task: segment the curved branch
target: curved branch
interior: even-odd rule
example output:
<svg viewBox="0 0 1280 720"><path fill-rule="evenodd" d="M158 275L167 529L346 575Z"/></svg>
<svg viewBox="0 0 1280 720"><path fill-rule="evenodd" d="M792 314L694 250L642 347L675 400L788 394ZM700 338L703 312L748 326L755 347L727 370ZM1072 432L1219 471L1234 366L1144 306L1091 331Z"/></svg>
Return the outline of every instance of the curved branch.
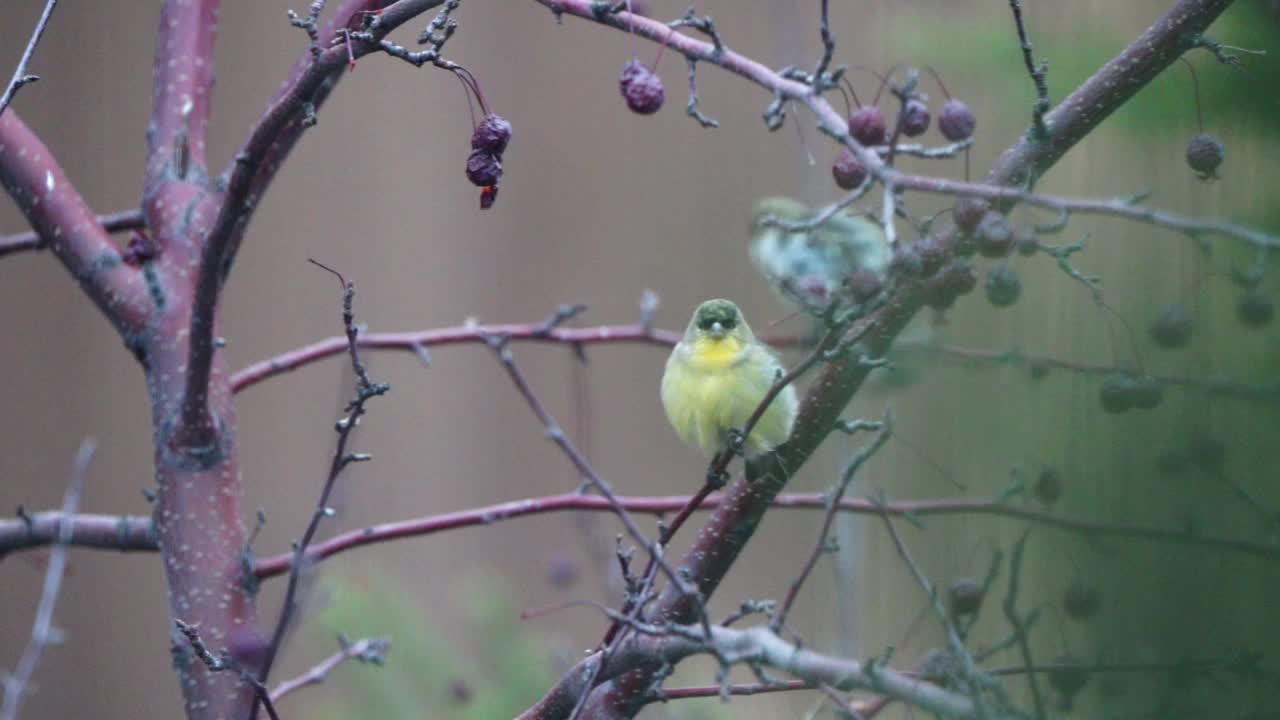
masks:
<svg viewBox="0 0 1280 720"><path fill-rule="evenodd" d="M556 327L549 330L537 323L493 325L467 325L419 331L360 334L357 343L359 348L398 350L422 354L425 347L471 343L485 344L487 338L502 337L514 340L573 345L628 343L642 343L671 348L679 339L679 335L671 331L655 329L642 324L571 328ZM347 351L347 338L334 336L253 364L234 374L231 381L235 393L278 375Z"/></svg>
<svg viewBox="0 0 1280 720"><path fill-rule="evenodd" d="M27 219L41 243L48 246L100 309L128 341L142 328L150 303L141 273L123 263L117 247L50 151L35 133L28 128L16 112L11 109L0 116L0 182Z"/></svg>

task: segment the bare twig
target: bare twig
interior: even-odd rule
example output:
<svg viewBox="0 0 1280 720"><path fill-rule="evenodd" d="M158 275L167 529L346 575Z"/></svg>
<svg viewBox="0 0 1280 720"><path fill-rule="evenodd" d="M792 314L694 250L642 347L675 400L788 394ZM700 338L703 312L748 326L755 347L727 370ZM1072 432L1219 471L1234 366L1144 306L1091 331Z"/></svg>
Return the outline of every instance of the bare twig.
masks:
<svg viewBox="0 0 1280 720"><path fill-rule="evenodd" d="M377 665L382 665L385 661L385 656L391 641L386 638L365 638L351 643L340 637L340 650L298 676L281 682L270 693L270 699L276 703L290 694L305 687L323 683L337 667L350 660Z"/></svg>
<svg viewBox="0 0 1280 720"><path fill-rule="evenodd" d="M859 469L879 450L892 434L892 413L886 412L884 420L880 422L858 421L850 425L851 430L870 430L876 432L876 438L860 449L846 465L837 482L826 494L827 499L823 522L815 545L801 571L791 584L783 601L772 615L769 625L774 632L779 632L784 627L786 618L798 595L801 588L823 553L828 551L830 530L840 503Z"/></svg>
<svg viewBox="0 0 1280 720"><path fill-rule="evenodd" d="M255 678L250 672L238 664L226 650L219 655L213 654L203 640L196 625L187 623L180 619L174 618L174 626L187 640L196 655L211 673L230 671L238 675L241 681L249 685L254 691L255 705L250 717L256 717L257 703L261 703L272 720L280 720L269 692L263 683Z"/></svg>
<svg viewBox="0 0 1280 720"><path fill-rule="evenodd" d="M57 0L47 0L46 4L11 78L5 90L0 96L0 115L4 112L19 90L26 85L39 80L39 76L27 74L27 69L36 48L47 26L53 12L57 4Z"/></svg>
<svg viewBox="0 0 1280 720"><path fill-rule="evenodd" d="M1020 650L1025 668L1035 667L1030 646L1030 627L1037 615L1034 610L1029 617L1025 617L1017 610L1017 598L1020 587L1022 566L1026 543L1030 536L1029 527L1014 545L1011 556L1008 589L1003 605L1004 614L1013 628L1013 633ZM1047 717L1044 701L1035 673L1029 673L1027 678L1035 707L1037 720L1042 720Z"/></svg>
<svg viewBox="0 0 1280 720"><path fill-rule="evenodd" d="M53 625L53 614L63 578L72 531L71 522L59 524L57 541L50 554L41 596L32 627L30 638L20 658L15 673L3 677L4 700L0 708L0 720L17 720L23 697L47 646L56 641L57 632ZM63 517L72 516L76 513L90 462L96 449L96 440L87 437L81 444L73 463L67 488L63 498L62 509Z"/></svg>
<svg viewBox="0 0 1280 720"><path fill-rule="evenodd" d="M301 539L295 545L289 567L289 577L282 606L257 679L258 684L265 684L297 606L297 595L303 570L312 558L308 551L322 519L333 514L330 499L339 477L348 465L371 459L365 454L348 452L346 448L352 433L365 412L365 406L369 400L384 394L390 389L388 385L371 381L360 358L357 341L358 331L355 325L352 307L355 290L354 284L348 282L337 272L313 260L314 264L334 274L340 281L343 292L343 312L342 319L357 384L354 396L347 406L345 416L336 423L338 438L326 480L314 511ZM257 705L263 698L260 693L255 699L251 717L255 716Z"/></svg>
<svg viewBox="0 0 1280 720"><path fill-rule="evenodd" d="M1009 0L1025 65L1036 89L1037 99L1033 107L1033 132L1036 137L1043 139L1048 138L1048 131L1043 118L1051 107L1046 80L1048 68L1046 61L1036 65L1033 56L1033 48L1027 33L1020 0Z"/></svg>

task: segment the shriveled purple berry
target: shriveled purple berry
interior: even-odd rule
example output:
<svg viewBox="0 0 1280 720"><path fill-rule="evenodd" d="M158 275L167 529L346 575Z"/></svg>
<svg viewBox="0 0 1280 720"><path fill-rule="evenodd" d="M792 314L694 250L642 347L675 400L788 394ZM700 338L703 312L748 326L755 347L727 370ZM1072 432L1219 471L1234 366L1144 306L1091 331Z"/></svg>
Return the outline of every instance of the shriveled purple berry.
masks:
<svg viewBox="0 0 1280 720"><path fill-rule="evenodd" d="M931 117L927 105L919 99L913 98L907 101L902 110L902 133L908 137L916 137L926 132L930 125Z"/></svg>
<svg viewBox="0 0 1280 720"><path fill-rule="evenodd" d="M1188 143L1186 150L1186 161L1201 179L1212 179L1217 177L1216 171L1225 158L1225 146L1213 135L1206 133L1202 133L1193 137Z"/></svg>
<svg viewBox="0 0 1280 720"><path fill-rule="evenodd" d="M976 127L976 117L968 105L960 100L953 98L945 102L940 113L938 126L942 135L950 141L957 142L971 137Z"/></svg>
<svg viewBox="0 0 1280 720"><path fill-rule="evenodd" d="M155 258L158 252L156 244L149 236L142 232L135 231L130 237L122 256L123 261L130 266L137 267Z"/></svg>
<svg viewBox="0 0 1280 720"><path fill-rule="evenodd" d="M1275 306L1274 301L1270 295L1260 288L1255 287L1246 291L1238 298L1236 306L1237 316L1242 323L1249 327L1257 328L1269 325L1275 315Z"/></svg>
<svg viewBox="0 0 1280 720"><path fill-rule="evenodd" d="M1017 272L1007 265L1002 264L994 267L988 272L984 285L985 292L989 302L996 307L1006 307L1015 303L1020 296L1021 288L1021 282Z"/></svg>
<svg viewBox="0 0 1280 720"><path fill-rule="evenodd" d="M974 234L976 248L984 257L995 258L1005 257L1012 251L1014 238L1013 227L1005 216L993 211L985 213Z"/></svg>
<svg viewBox="0 0 1280 720"><path fill-rule="evenodd" d="M1067 616L1074 620L1080 621L1087 620L1096 615L1101 605L1101 597L1097 587L1088 577L1077 575L1063 593L1063 608Z"/></svg>
<svg viewBox="0 0 1280 720"><path fill-rule="evenodd" d="M864 302L878 295L883 287L883 282L877 273L864 269L858 269L848 279L848 289L854 299L860 302Z"/></svg>
<svg viewBox="0 0 1280 720"><path fill-rule="evenodd" d="M498 115L491 113L484 117L474 130L471 140L471 146L473 150L483 150L495 156L501 156L505 150L512 136L512 127L511 123Z"/></svg>
<svg viewBox="0 0 1280 720"><path fill-rule="evenodd" d="M984 594L983 583L975 578L960 578L953 582L948 591L948 603L951 615L955 617L969 616L977 613L981 606Z"/></svg>
<svg viewBox="0 0 1280 720"><path fill-rule="evenodd" d="M501 161L494 155L484 150L473 150L468 158L466 172L467 177L475 186L484 187L496 185L503 173Z"/></svg>
<svg viewBox="0 0 1280 720"><path fill-rule="evenodd" d="M1186 346L1190 340L1194 327L1193 318L1184 305L1180 303L1172 303L1165 306L1158 317L1149 328L1149 333L1153 341L1161 347L1173 349Z"/></svg>
<svg viewBox="0 0 1280 720"><path fill-rule="evenodd" d="M861 144L865 146L874 146L883 145L887 138L887 130L884 115L878 106L868 105L858 109L849 117L849 130L851 135Z"/></svg>
<svg viewBox="0 0 1280 720"><path fill-rule="evenodd" d="M930 277L939 270L947 260L947 250L934 238L924 238L913 245L921 261L921 272L924 277Z"/></svg>
<svg viewBox="0 0 1280 720"><path fill-rule="evenodd" d="M919 276L923 274L924 267L922 258L914 246L900 243L895 249L890 262L890 271L896 274L906 276Z"/></svg>
<svg viewBox="0 0 1280 720"><path fill-rule="evenodd" d="M955 201L952 211L953 219L957 228L962 232L968 234L974 233L990 208L990 203L983 198L963 197Z"/></svg>
<svg viewBox="0 0 1280 720"><path fill-rule="evenodd" d="M646 66L633 59L627 63L620 77L620 90L629 109L638 114L645 115L656 113L663 105L665 98L665 90L662 82L658 75Z"/></svg>
<svg viewBox="0 0 1280 720"><path fill-rule="evenodd" d="M868 173L865 167L858 159L849 148L843 148L832 166L832 175L837 185L841 188L847 190L852 190L860 187L867 177Z"/></svg>
<svg viewBox="0 0 1280 720"><path fill-rule="evenodd" d="M946 309L953 305L958 298L970 292L976 287L977 279L972 268L968 262L961 260L954 260L938 271L937 275L926 287L923 295L926 305L935 309Z"/></svg>

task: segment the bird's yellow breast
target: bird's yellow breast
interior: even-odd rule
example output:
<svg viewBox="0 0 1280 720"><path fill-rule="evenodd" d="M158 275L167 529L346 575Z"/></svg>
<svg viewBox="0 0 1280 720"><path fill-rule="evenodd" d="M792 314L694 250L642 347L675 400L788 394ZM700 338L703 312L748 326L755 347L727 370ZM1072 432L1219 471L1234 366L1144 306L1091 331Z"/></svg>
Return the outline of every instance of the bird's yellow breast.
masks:
<svg viewBox="0 0 1280 720"><path fill-rule="evenodd" d="M734 336L728 336L720 339L705 337L700 337L693 342L689 358L690 365L696 369L706 372L711 372L727 370L743 361L744 357L744 344Z"/></svg>

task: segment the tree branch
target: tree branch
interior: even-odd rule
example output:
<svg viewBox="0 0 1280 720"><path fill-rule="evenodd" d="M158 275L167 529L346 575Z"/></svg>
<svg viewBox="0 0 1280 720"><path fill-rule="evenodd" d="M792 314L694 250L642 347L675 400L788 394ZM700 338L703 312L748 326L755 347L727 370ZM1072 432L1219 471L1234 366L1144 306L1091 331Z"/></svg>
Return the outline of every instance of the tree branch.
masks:
<svg viewBox="0 0 1280 720"><path fill-rule="evenodd" d="M104 232L109 234L125 230L139 229L145 227L145 220L141 210L131 209L97 216L96 220ZM42 250L48 247L48 243L37 233L33 231L29 231L6 236L0 238L0 257L21 252Z"/></svg>
<svg viewBox="0 0 1280 720"><path fill-rule="evenodd" d="M130 345L136 345L136 334L141 331L151 304L141 272L123 263L118 249L47 147L22 121L16 112L11 110L0 116L0 182L22 212L42 243L48 246Z"/></svg>
<svg viewBox="0 0 1280 720"><path fill-rule="evenodd" d="M351 660L378 665L384 664L386 653L390 645L390 640L385 638L367 638L351 643L339 638L342 646L340 650L297 677L283 681L271 690L269 697L273 703L277 703L285 697L305 687L322 684L337 667Z"/></svg>
<svg viewBox="0 0 1280 720"><path fill-rule="evenodd" d="M14 673L3 677L4 697L0 710L0 720L17 720L23 694L33 675L45 648L55 640L56 632L52 625L53 613L62 582L72 531L70 522L58 526L55 546L50 554L41 596L30 638ZM87 437L82 442L75 458L67 488L64 494L61 517L75 517L90 463L96 450L96 441Z"/></svg>
<svg viewBox="0 0 1280 720"><path fill-rule="evenodd" d="M5 90L0 96L0 115L4 112L18 92L23 86L39 80L38 76L28 74L27 69L36 48L45 30L58 1L56 0L47 0L46 4L11 78Z"/></svg>

